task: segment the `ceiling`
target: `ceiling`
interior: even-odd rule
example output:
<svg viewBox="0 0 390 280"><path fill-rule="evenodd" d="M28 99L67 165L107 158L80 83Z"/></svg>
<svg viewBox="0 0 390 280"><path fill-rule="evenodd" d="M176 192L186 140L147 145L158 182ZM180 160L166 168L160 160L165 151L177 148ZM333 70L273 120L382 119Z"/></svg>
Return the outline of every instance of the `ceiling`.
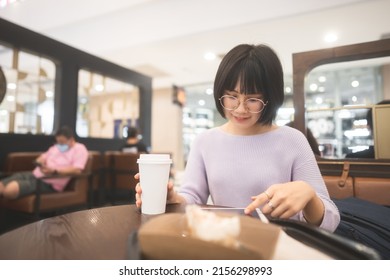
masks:
<svg viewBox="0 0 390 280"><path fill-rule="evenodd" d="M92 54L153 77L153 88L169 87L173 85L186 86L212 82L221 56L234 46L241 43L264 43L273 47L280 56L286 73L292 74L292 53L376 40L390 34L390 0L268 0L96 0L25 0L0 10L0 17ZM323 39L327 32L335 32L339 39L333 43L326 43ZM206 52L214 52L218 57L214 60L209 61L202 58Z"/></svg>

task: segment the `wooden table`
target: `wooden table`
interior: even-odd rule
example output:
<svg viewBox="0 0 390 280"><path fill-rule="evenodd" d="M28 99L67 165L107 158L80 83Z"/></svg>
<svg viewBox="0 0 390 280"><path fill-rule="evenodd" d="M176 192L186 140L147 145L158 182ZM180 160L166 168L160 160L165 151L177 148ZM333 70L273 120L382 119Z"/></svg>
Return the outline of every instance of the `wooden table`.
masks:
<svg viewBox="0 0 390 280"><path fill-rule="evenodd" d="M155 216L141 214L134 204L117 206L105 207L75 212L41 220L37 222L23 226L0 236L0 259L71 259L75 260L80 259L89 259L93 260L106 259L127 259L127 246L128 238L131 233L139 228L142 224ZM184 207L181 205L167 205L167 212L184 212Z"/></svg>
<svg viewBox="0 0 390 280"><path fill-rule="evenodd" d="M75 260L85 259L90 260L109 260L128 259L130 251L134 256L134 247L129 251L129 238L141 225L159 215L144 215L133 205L127 205L104 207L70 213L41 220L21 227L0 235L0 259L13 260L31 260L35 259L42 260L68 259ZM321 232L318 228L303 226L288 220L273 221L284 229L275 250L275 259L292 259L296 258L311 259L337 258L346 259L355 258L359 259L376 258L370 251L365 252L360 245L352 244L341 239L336 238L334 234ZM178 204L174 205L167 205L167 213L182 213L186 210L184 205Z"/></svg>

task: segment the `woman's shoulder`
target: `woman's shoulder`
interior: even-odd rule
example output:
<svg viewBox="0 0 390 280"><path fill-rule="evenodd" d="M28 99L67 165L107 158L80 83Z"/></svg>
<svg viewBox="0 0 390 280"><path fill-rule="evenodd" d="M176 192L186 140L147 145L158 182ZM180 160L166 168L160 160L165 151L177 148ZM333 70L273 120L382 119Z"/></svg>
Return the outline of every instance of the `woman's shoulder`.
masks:
<svg viewBox="0 0 390 280"><path fill-rule="evenodd" d="M281 126L280 129L281 133L283 133L283 142L290 144L288 145L289 149L294 149L302 151L306 150L314 153L318 155L320 153L318 149L318 143L317 143L315 138L313 137L312 141L310 144L308 138L299 130L292 127L286 126Z"/></svg>
<svg viewBox="0 0 390 280"><path fill-rule="evenodd" d="M283 142L293 144L291 145L296 145L301 146L301 143L306 143L307 139L305 135L299 130L288 126L281 126L276 130L276 134L273 136Z"/></svg>
<svg viewBox="0 0 390 280"><path fill-rule="evenodd" d="M212 127L214 128L210 128L198 134L195 138L193 143L202 145L206 143L211 143L221 135L221 132L219 127Z"/></svg>
<svg viewBox="0 0 390 280"><path fill-rule="evenodd" d="M298 138L305 137L303 133L299 130L295 128L287 126L280 126L279 129L280 132L286 135L288 135L292 137L296 137Z"/></svg>

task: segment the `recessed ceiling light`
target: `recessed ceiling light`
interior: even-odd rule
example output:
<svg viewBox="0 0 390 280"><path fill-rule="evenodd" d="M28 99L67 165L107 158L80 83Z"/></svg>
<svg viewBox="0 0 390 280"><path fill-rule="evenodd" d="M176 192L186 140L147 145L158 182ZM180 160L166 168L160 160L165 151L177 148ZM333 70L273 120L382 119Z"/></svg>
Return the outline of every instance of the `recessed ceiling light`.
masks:
<svg viewBox="0 0 390 280"><path fill-rule="evenodd" d="M322 97L317 97L315 100L316 103L318 104L322 104L323 102L323 101Z"/></svg>
<svg viewBox="0 0 390 280"><path fill-rule="evenodd" d="M8 83L7 86L7 88L13 90L11 89L16 89L16 87L17 87L15 83Z"/></svg>
<svg viewBox="0 0 390 280"><path fill-rule="evenodd" d="M318 89L318 85L314 83L313 82L310 86L310 90L312 91L316 91Z"/></svg>
<svg viewBox="0 0 390 280"><path fill-rule="evenodd" d="M338 37L337 34L336 34L332 32L328 33L324 36L324 41L328 43L332 43L336 41L337 41Z"/></svg>
<svg viewBox="0 0 390 280"><path fill-rule="evenodd" d="M351 82L351 86L355 88L359 86L359 81L355 80Z"/></svg>
<svg viewBox="0 0 390 280"><path fill-rule="evenodd" d="M206 90L206 94L211 95L213 94L213 89L211 88L207 88Z"/></svg>
<svg viewBox="0 0 390 280"><path fill-rule="evenodd" d="M10 102L16 101L15 100L15 96L11 95L8 95L6 100Z"/></svg>
<svg viewBox="0 0 390 280"><path fill-rule="evenodd" d="M318 78L319 82L323 82L322 83L326 81L326 77L325 76L321 76Z"/></svg>
<svg viewBox="0 0 390 280"><path fill-rule="evenodd" d="M211 52L208 52L204 54L204 59L208 60L212 60L216 59L216 54Z"/></svg>
<svg viewBox="0 0 390 280"><path fill-rule="evenodd" d="M54 92L49 90L45 92L45 96L50 98L51 97L55 96L54 95Z"/></svg>
<svg viewBox="0 0 390 280"><path fill-rule="evenodd" d="M104 90L104 86L101 84L99 84L95 86L95 90L100 92Z"/></svg>

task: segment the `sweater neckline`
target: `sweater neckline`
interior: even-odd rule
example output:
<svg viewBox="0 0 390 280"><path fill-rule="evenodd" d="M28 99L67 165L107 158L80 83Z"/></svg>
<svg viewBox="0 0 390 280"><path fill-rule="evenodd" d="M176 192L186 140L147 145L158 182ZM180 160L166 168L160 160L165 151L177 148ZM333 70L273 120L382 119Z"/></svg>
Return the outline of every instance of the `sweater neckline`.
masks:
<svg viewBox="0 0 390 280"><path fill-rule="evenodd" d="M263 132L255 134L247 135L236 134L230 133L226 131L221 127L223 126L218 126L220 127L216 127L217 131L218 131L223 134L228 136L237 137L248 138L252 137L256 137L263 136L271 134L280 130L281 128L280 126L276 126L276 127L270 130Z"/></svg>

